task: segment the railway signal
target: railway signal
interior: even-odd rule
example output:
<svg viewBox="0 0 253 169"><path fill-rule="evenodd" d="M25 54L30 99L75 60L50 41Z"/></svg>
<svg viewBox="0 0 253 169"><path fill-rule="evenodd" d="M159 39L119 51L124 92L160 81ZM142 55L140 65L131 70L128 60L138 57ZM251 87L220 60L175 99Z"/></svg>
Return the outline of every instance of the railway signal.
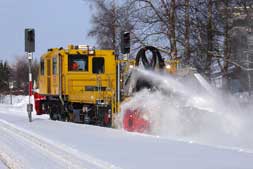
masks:
<svg viewBox="0 0 253 169"><path fill-rule="evenodd" d="M122 32L121 33L121 46L120 44L121 48L121 52L122 54L126 54L130 53L130 32L126 32L124 31Z"/></svg>
<svg viewBox="0 0 253 169"><path fill-rule="evenodd" d="M31 53L35 51L35 30L30 28L26 29L25 30L25 52Z"/></svg>
<svg viewBox="0 0 253 169"><path fill-rule="evenodd" d="M35 52L35 30L32 28L26 28L25 31L25 50L29 63L29 103L27 105L27 110L28 114L29 122L32 122L32 118L33 104L31 103L32 89L32 78L31 65L33 57L33 52Z"/></svg>

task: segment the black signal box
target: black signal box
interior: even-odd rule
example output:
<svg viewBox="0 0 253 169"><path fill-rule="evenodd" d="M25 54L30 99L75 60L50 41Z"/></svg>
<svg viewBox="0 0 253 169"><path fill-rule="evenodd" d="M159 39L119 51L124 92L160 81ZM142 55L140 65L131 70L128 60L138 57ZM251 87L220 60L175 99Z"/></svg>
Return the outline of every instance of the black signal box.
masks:
<svg viewBox="0 0 253 169"><path fill-rule="evenodd" d="M26 52L30 53L35 51L35 30L30 28L26 28L28 29L25 29L25 52Z"/></svg>
<svg viewBox="0 0 253 169"><path fill-rule="evenodd" d="M123 32L125 31L121 32L121 41L120 45L121 49L121 53L124 54L130 53L130 32Z"/></svg>

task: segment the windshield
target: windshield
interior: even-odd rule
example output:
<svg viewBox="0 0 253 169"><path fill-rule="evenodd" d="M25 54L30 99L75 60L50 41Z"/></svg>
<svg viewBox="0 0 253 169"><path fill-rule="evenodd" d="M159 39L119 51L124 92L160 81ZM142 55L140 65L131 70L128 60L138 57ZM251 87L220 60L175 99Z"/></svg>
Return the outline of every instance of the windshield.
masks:
<svg viewBox="0 0 253 169"><path fill-rule="evenodd" d="M71 55L69 55L68 58L68 71L88 71L88 59L87 55L75 54Z"/></svg>

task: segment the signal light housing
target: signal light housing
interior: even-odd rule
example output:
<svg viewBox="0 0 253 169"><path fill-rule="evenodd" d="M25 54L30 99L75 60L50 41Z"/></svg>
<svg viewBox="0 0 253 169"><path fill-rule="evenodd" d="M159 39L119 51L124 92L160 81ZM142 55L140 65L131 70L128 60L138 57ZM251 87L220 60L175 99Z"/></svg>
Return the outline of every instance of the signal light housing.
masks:
<svg viewBox="0 0 253 169"><path fill-rule="evenodd" d="M35 30L30 28L26 28L28 29L25 29L25 52L32 53L30 52L35 52Z"/></svg>
<svg viewBox="0 0 253 169"><path fill-rule="evenodd" d="M125 31L121 32L121 45L120 43L121 48L121 52L122 54L126 54L130 53L130 32L123 32Z"/></svg>

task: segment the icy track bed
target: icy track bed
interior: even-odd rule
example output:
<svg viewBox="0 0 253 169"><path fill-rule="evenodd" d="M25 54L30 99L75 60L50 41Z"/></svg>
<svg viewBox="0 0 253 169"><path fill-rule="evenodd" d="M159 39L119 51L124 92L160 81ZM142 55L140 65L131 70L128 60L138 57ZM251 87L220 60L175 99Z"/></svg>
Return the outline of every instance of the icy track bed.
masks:
<svg viewBox="0 0 253 169"><path fill-rule="evenodd" d="M253 165L253 154L239 149L215 147L202 145L189 141L179 141L165 138L134 133L130 133L120 130L84 125L54 121L48 120L48 116L35 116L33 113L33 122L29 124L25 108L25 104L28 97L24 97L13 105L4 104L0 104L0 158L2 164L14 169L19 168L25 169L60 168L90 168L105 169L109 168L116 169L135 169L140 168L151 169L155 168L200 169L218 169L222 168L231 169L252 169Z"/></svg>

